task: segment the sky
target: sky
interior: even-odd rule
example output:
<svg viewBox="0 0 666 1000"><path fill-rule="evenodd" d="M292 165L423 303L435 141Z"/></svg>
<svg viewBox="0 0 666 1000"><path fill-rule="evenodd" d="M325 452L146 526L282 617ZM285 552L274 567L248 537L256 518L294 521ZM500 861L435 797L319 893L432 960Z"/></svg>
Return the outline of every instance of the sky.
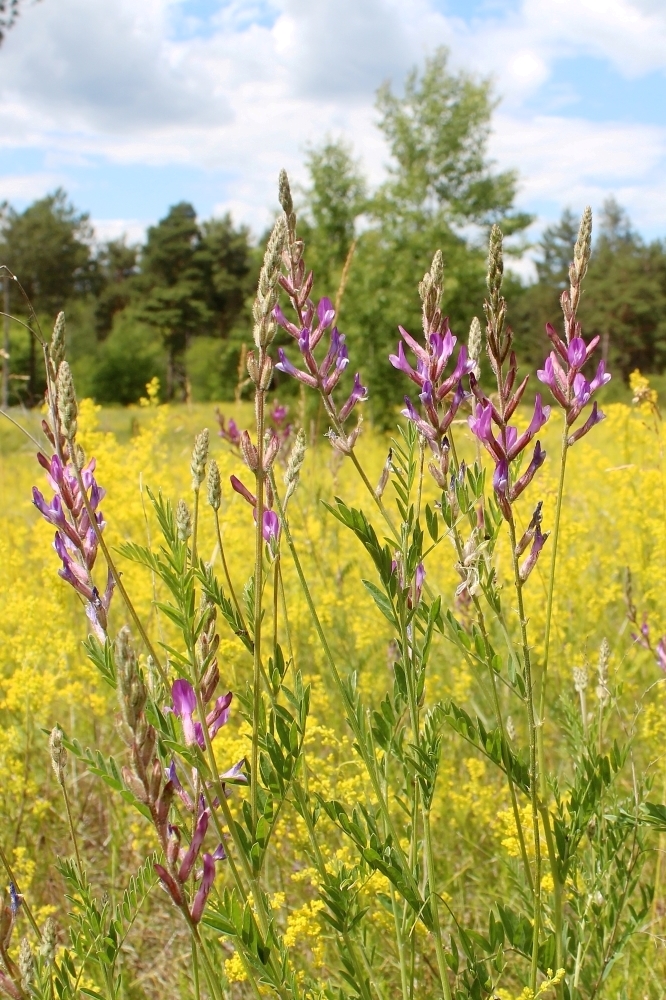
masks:
<svg viewBox="0 0 666 1000"><path fill-rule="evenodd" d="M376 125L375 93L385 80L399 93L407 72L443 44L449 48L452 66L492 79L498 102L489 149L498 168L516 168L520 179L517 207L537 215L533 236L568 207L579 213L588 202L596 210L611 193L626 208L635 227L648 239L666 236L666 0L77 0L25 0L21 16L0 50L0 197L19 209L61 185L78 208L89 212L99 238L138 238L177 201L190 200L203 218L228 212L260 234L276 210L277 171L286 166L294 183L304 183L305 150L330 135L350 140L373 186L384 177L389 155Z"/></svg>

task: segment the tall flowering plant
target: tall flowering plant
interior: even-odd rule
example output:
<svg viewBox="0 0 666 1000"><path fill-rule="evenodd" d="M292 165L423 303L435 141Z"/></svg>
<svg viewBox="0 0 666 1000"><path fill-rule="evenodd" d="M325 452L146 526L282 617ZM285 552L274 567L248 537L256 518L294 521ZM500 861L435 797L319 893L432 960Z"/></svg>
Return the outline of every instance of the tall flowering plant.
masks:
<svg viewBox="0 0 666 1000"><path fill-rule="evenodd" d="M473 322L468 345L459 344L442 309L444 260L438 251L421 282L422 332L400 329L396 351L386 360L407 380L403 418L377 485L373 486L358 454L362 404L369 394L358 370L350 380L348 347L330 298L316 297L286 175L278 186L282 211L268 240L253 310L253 350L246 355L256 421L252 430L220 422L222 436L244 461L245 473L224 484L205 430L193 443L190 498L173 503L155 490L148 493L162 536L158 548L126 542L119 554L151 572L170 635L157 644L136 610L105 538L95 460L85 458L77 441L77 400L65 356L63 316L46 350L49 455L38 456L53 496L34 488L34 506L54 528L60 574L82 599L91 627L87 654L119 698L125 765L83 749L74 736L55 726L48 748L70 821L74 858L59 864L72 903L70 941L57 956L54 925L40 926L3 853L11 891L0 915L0 991L13 998L117 997L123 994L121 951L141 900L158 883L191 942L187 972L195 998L237 996L225 958L231 945L242 996L340 1000L513 997L596 998L630 938L642 930L651 902L650 882L643 874L650 832L666 830L666 807L649 799L649 782L625 777L631 758L630 738L623 735L621 692L609 681L609 644L600 650L597 715L586 712L587 673L578 667L574 680L581 714L548 690L548 666L567 453L604 418L594 397L610 377L582 333L577 312L591 247L591 214L584 213L562 304L564 331L546 330L552 348L537 376L553 397L547 404L538 392L526 407L528 376L521 379L504 297L502 233L493 226L489 241L485 343L479 322ZM372 504L370 515L336 497L325 506L368 555L367 601L390 631L391 684L380 702L362 695L357 678L336 655L303 566L292 504L306 457L304 432L295 434L281 477L276 460L286 441L270 422L269 393L275 367L321 397L331 447L355 468ZM445 889L442 841L451 836L448 810L438 802L445 748L454 737L498 771L507 791L520 861L507 894L484 884L475 907L459 907ZM128 887L122 907L98 900L90 886L67 795L67 755L72 753L137 810L151 835L154 850ZM318 747L306 743L311 698L300 651L293 644L283 562L293 565L327 675L363 774L363 797L331 798L317 791ZM317 974L296 937L285 934L271 874L281 861L278 834L283 823L297 824L307 843L299 863L313 873L325 960ZM229 571L219 519L223 496L235 492L247 502L247 534L252 537L253 576L243 592ZM558 414L562 425L559 484L553 507L540 493L547 426ZM475 706L437 697L453 655L464 660L479 684ZM241 760L221 760L219 734L234 711L243 713L249 748ZM533 633L525 602L550 549L544 636ZM247 658L247 689L228 691L221 628ZM200 524L207 515L213 522L223 576L199 552ZM459 582L454 594L436 592L437 567L450 551ZM16 959L11 950L12 932L23 907L33 928ZM272 352L278 324L293 338L289 349ZM345 843L344 861L330 855L334 838ZM522 744L513 720L520 720L528 739Z"/></svg>

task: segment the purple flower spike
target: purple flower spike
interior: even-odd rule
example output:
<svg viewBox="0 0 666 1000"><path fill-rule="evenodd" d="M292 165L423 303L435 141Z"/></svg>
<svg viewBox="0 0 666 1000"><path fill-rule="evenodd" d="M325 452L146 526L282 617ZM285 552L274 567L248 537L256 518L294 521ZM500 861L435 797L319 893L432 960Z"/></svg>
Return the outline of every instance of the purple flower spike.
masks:
<svg viewBox="0 0 666 1000"><path fill-rule="evenodd" d="M555 347L557 353L551 352L542 369L536 372L540 381L548 386L557 402L565 412L567 426L572 427L595 392L610 381L611 375L606 372L604 360L600 360L594 378L589 382L581 370L592 355L599 342L599 336L594 337L587 345L580 335L580 325L572 320L573 326L567 325L567 337L572 337L566 346L549 324L546 329L548 336ZM568 437L568 444L572 445L587 433L597 423L604 417L594 402L592 411L585 424Z"/></svg>
<svg viewBox="0 0 666 1000"><path fill-rule="evenodd" d="M198 924L202 917L206 901L213 884L215 876L215 862L211 854L204 854L203 859L203 874L201 884L195 897L191 912L191 919L194 924Z"/></svg>

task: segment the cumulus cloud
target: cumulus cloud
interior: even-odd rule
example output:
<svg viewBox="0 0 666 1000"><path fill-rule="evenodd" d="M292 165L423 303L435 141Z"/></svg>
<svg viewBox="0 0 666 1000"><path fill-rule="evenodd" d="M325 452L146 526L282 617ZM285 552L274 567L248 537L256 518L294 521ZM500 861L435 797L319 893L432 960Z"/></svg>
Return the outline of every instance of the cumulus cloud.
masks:
<svg viewBox="0 0 666 1000"><path fill-rule="evenodd" d="M527 111L560 58L589 55L606 59L626 76L666 68L666 8L661 0L524 0L468 20L443 14L433 0L238 0L223 3L209 18L193 17L183 0L52 0L28 7L0 53L0 123L5 149L37 151L43 158L42 168L24 177L0 177L4 198L29 198L53 186L51 178L67 185L68 163L88 164L93 179L95 163L193 167L217 172L223 185L216 211L228 208L260 230L268 221L275 202L275 176L283 165L301 180L304 148L329 133L349 136L375 184L382 178L388 153L378 132L373 104L376 87L386 78L399 88L408 69L441 44L449 45L454 64L492 77L503 100L492 149L500 165L518 167L522 178L521 200L526 207L544 203L559 205L613 190L646 218L651 215L647 192L659 193L666 149L664 129L603 124Z"/></svg>

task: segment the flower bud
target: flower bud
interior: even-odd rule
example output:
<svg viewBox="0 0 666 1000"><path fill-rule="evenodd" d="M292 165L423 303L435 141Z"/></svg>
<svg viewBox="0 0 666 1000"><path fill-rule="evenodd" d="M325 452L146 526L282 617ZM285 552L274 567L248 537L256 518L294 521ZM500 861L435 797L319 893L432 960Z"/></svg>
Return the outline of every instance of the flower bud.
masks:
<svg viewBox="0 0 666 1000"><path fill-rule="evenodd" d="M54 961L56 949L56 925L53 918L49 917L45 922L42 931L42 935L40 949L40 954L47 966L51 966Z"/></svg>
<svg viewBox="0 0 666 1000"><path fill-rule="evenodd" d="M66 438L71 441L75 438L77 430L77 414L78 410L74 384L69 363L63 360L59 367L57 382L57 405L58 415Z"/></svg>
<svg viewBox="0 0 666 1000"><path fill-rule="evenodd" d="M51 732L49 740L49 750L54 772L59 783L63 786L67 759L67 752L63 744L63 733L59 726L55 726Z"/></svg>
<svg viewBox="0 0 666 1000"><path fill-rule="evenodd" d="M61 310L56 319L51 340L49 347L49 356L53 367L53 371L56 377L60 366L65 357L65 314Z"/></svg>
<svg viewBox="0 0 666 1000"><path fill-rule="evenodd" d="M258 362L253 351L247 353L247 368L248 374L252 382L256 385L258 385L260 381L260 375Z"/></svg>
<svg viewBox="0 0 666 1000"><path fill-rule="evenodd" d="M207 489L207 496L209 505L215 510L218 511L221 505L221 479L218 465L215 460L211 460L209 467Z"/></svg>
<svg viewBox="0 0 666 1000"><path fill-rule="evenodd" d="M177 504L176 517L177 532L179 540L185 543L192 533L192 525L190 512L184 500L180 499Z"/></svg>
<svg viewBox="0 0 666 1000"><path fill-rule="evenodd" d="M125 625L119 632L115 644L115 658L121 709L124 721L132 733L136 732L140 717L144 710L147 698L147 692L139 670L136 655L132 646L130 629Z"/></svg>
<svg viewBox="0 0 666 1000"><path fill-rule="evenodd" d="M305 458L306 440L304 430L300 429L297 434L296 439L290 453L284 478L286 488L285 502L295 491L298 485L300 477L300 472Z"/></svg>
<svg viewBox="0 0 666 1000"><path fill-rule="evenodd" d="M243 458L249 469L256 472L258 467L258 457L257 450L250 438L248 431L246 430L242 432L240 440L240 447Z"/></svg>
<svg viewBox="0 0 666 1000"><path fill-rule="evenodd" d="M377 486L375 490L375 494L378 499L381 499L385 490L390 475L392 456L392 449L389 449L387 458L384 466Z"/></svg>
<svg viewBox="0 0 666 1000"><path fill-rule="evenodd" d="M197 493L205 476L205 469L208 455L209 445L209 431L205 427L196 438L191 460L192 488Z"/></svg>
<svg viewBox="0 0 666 1000"><path fill-rule="evenodd" d="M267 390L271 383L273 372L273 363L270 357L266 356L264 360L264 364L261 373L259 384L260 389Z"/></svg>
<svg viewBox="0 0 666 1000"><path fill-rule="evenodd" d="M29 942L27 938L23 937L20 944L18 964L22 988L28 995L31 991L31 987L34 981L35 975L35 962Z"/></svg>

